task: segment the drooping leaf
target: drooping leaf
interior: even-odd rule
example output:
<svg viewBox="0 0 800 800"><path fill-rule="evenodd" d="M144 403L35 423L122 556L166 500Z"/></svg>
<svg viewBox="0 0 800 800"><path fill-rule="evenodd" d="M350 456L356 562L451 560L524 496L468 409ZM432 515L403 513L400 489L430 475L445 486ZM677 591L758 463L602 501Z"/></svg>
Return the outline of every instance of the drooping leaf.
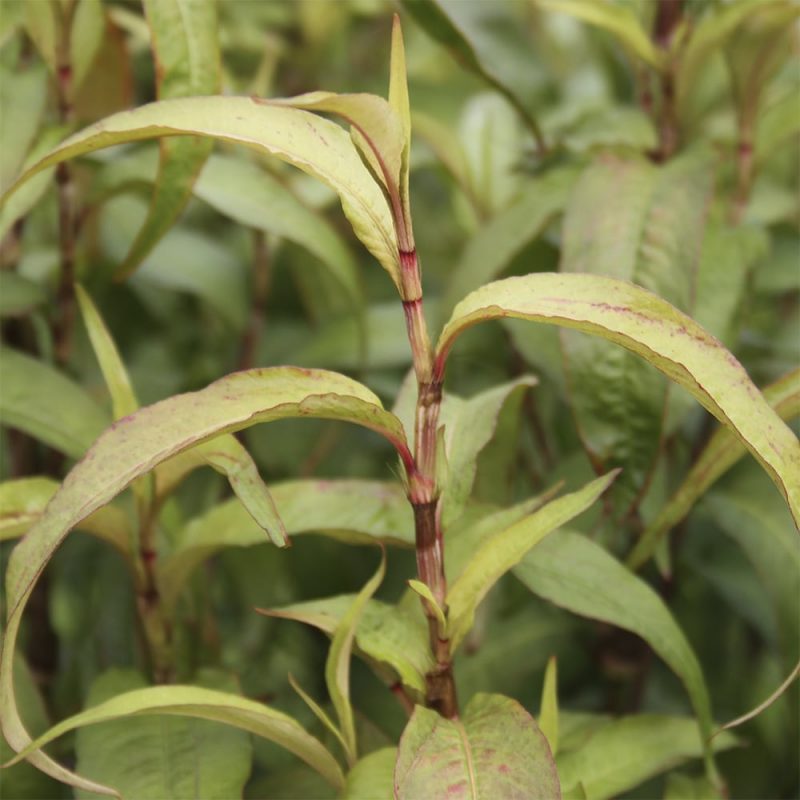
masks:
<svg viewBox="0 0 800 800"><path fill-rule="evenodd" d="M24 28L51 73L55 76L57 71L57 45L61 16L57 0L44 0L44 2L36 4L25 3Z"/></svg>
<svg viewBox="0 0 800 800"><path fill-rule="evenodd" d="M202 0L145 0L144 4L156 67L157 97L161 100L202 95L214 95L220 90L221 75L216 4ZM212 142L201 138L161 139L158 175L146 217L123 263L118 267L117 278L124 278L132 273L176 220L191 196L193 183L213 147Z"/></svg>
<svg viewBox="0 0 800 800"><path fill-rule="evenodd" d="M394 747L388 747L373 752L360 759L352 769L346 774L346 784L341 800L393 800L393 772L398 749Z"/></svg>
<svg viewBox="0 0 800 800"><path fill-rule="evenodd" d="M634 12L630 7L610 2L594 2L594 0L535 0L536 4L547 10L567 14L597 27L610 33L630 52L650 66L659 70L664 68L666 60L664 55L653 42L641 25Z"/></svg>
<svg viewBox="0 0 800 800"><path fill-rule="evenodd" d="M181 716L134 715L78 729L76 738L77 772L116 789L124 797L134 797L143 800L168 800L196 796L219 800L240 796L251 770L252 744L248 732L203 719ZM112 670L101 675L92 685L86 705L88 709L125 692L145 689L146 681L133 670ZM237 693L236 681L219 672L204 670L195 681L204 688ZM81 799L95 796L79 790L75 793Z"/></svg>
<svg viewBox="0 0 800 800"><path fill-rule="evenodd" d="M548 538L528 554L514 570L514 574L534 593L578 615L600 620L632 632L643 638L680 678L685 687L696 713L700 740L707 742L713 730L710 702L701 667L688 641L659 596L643 581L631 573L599 545L582 535L564 530ZM710 746L705 748L705 756L709 777L717 777Z"/></svg>
<svg viewBox="0 0 800 800"><path fill-rule="evenodd" d="M107 414L80 386L47 364L10 348L4 347L0 350L0 381L4 388L0 396L0 422L16 428L73 458L80 458L109 422Z"/></svg>
<svg viewBox="0 0 800 800"><path fill-rule="evenodd" d="M543 684L540 706L540 713L538 721L540 729L546 738L553 756L557 756L558 752L559 730L559 712L557 694L557 659L553 655L548 661Z"/></svg>
<svg viewBox="0 0 800 800"><path fill-rule="evenodd" d="M240 372L211 384L207 389L167 399L116 422L95 444L85 458L73 469L35 527L14 550L6 574L9 612L5 643L0 661L0 718L7 741L19 751L30 740L17 715L10 667L22 612L38 575L70 529L125 488L129 483L169 457L216 436L262 422L289 417L309 416L353 421L382 433L398 446L408 464L410 457L400 421L383 409L378 398L363 385L335 373L283 367ZM65 770L42 753L33 754L36 765L55 777L65 777ZM273 533L282 540L282 530Z"/></svg>
<svg viewBox="0 0 800 800"><path fill-rule="evenodd" d="M320 742L308 733L292 718L267 706L231 693L191 686L172 685L137 689L127 691L62 721L29 745L16 756L12 763L31 756L47 743L70 731L89 725L133 716L150 715L173 715L191 717L224 723L273 741L295 754L324 776L328 782L337 787L344 786L344 776L334 758ZM63 769L56 777L76 787L106 795L119 795L114 788L83 779Z"/></svg>
<svg viewBox="0 0 800 800"><path fill-rule="evenodd" d="M552 501L531 515L488 537L481 543L462 572L450 588L447 595L449 618L448 630L453 653L472 625L475 611L479 604L499 578L518 563L533 548L552 531L564 524L593 504L610 485L618 473L613 472L591 482L581 490Z"/></svg>
<svg viewBox="0 0 800 800"><path fill-rule="evenodd" d="M657 294L684 311L689 310L703 243L705 216L712 188L710 162L706 154L689 153L658 167L639 159L603 156L584 171L573 192L564 220L561 271L596 274L630 281ZM603 471L620 465L625 469L612 495L620 512L635 504L649 481L660 450L669 382L636 356L599 339L561 331L568 391L579 434L596 470ZM609 185L626 198L626 203L607 203Z"/></svg>
<svg viewBox="0 0 800 800"><path fill-rule="evenodd" d="M436 367L438 375L444 372L446 357L458 334L481 321L506 317L526 319L580 330L612 341L638 354L687 390L711 413L735 432L766 470L787 500L796 522L800 522L800 444L792 432L770 407L734 356L699 326L664 300L643 289L616 279L590 275L542 273L496 281L472 293L458 304L443 331L437 348Z"/></svg>
<svg viewBox="0 0 800 800"><path fill-rule="evenodd" d="M74 6L70 36L71 91L74 95L81 87L86 79L90 74L95 61L101 48L106 31L106 23L103 6L101 0L77 0Z"/></svg>
<svg viewBox="0 0 800 800"><path fill-rule="evenodd" d="M503 696L479 693L473 697L460 718L448 720L431 710L417 706L400 740L394 776L394 795L397 800L419 800L430 797L467 798L474 800L488 800L501 797L510 800L559 800L561 793L558 774L546 740L533 719L516 701Z"/></svg>
<svg viewBox="0 0 800 800"><path fill-rule="evenodd" d="M386 564L385 551L381 550L381 563L375 574L363 587L338 623L334 632L325 668L325 679L330 697L336 711L345 746L348 763L353 766L357 760L357 745L354 714L350 699L350 664L353 646L357 630L367 604L377 590L385 575Z"/></svg>
<svg viewBox="0 0 800 800"><path fill-rule="evenodd" d="M702 757L703 745L694 719L653 714L642 714L621 718L601 725L584 737L579 747L560 752L557 762L565 797L575 796L579 786L583 787L587 800L604 800L618 796L648 779L686 760ZM715 751L728 749L735 744L735 737L716 737L713 744Z"/></svg>
<svg viewBox="0 0 800 800"><path fill-rule="evenodd" d="M166 136L191 135L204 136L241 144L277 157L316 177L339 194L344 210L356 234L389 273L395 282L399 284L399 267L396 238L389 207L378 185L362 162L346 131L335 123L303 110L242 97L199 97L158 101L134 110L113 115L71 137L22 175L11 191L38 172L54 164L96 150L122 143Z"/></svg>
<svg viewBox="0 0 800 800"><path fill-rule="evenodd" d="M747 449L728 427L719 427L709 440L686 477L655 519L648 526L627 559L628 566L636 570L651 557L660 540L686 516L695 504L717 480L745 455ZM800 414L800 368L788 374L764 389L763 397L782 419L791 419Z"/></svg>
<svg viewBox="0 0 800 800"><path fill-rule="evenodd" d="M400 605L394 606L372 599L365 607L364 615L356 632L356 646L358 651L371 661L391 668L391 674L399 677L405 686L420 697L425 694L425 675L433 665L429 647L428 632L424 617L419 611L419 604L415 602L413 611ZM332 635L354 599L354 595L343 595L269 610L258 609L260 613L306 623Z"/></svg>

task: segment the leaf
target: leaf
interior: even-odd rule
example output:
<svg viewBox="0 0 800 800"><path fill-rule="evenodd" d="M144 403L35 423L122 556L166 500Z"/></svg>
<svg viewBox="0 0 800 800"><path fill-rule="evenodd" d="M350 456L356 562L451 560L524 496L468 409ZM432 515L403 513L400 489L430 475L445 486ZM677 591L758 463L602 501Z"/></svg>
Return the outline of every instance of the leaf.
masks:
<svg viewBox="0 0 800 800"><path fill-rule="evenodd" d="M763 466L787 500L796 523L800 522L800 442L769 406L739 363L717 340L667 302L645 290L616 279L590 275L541 273L497 281L472 293L459 303L441 334L436 354L436 375L443 375L447 355L459 333L478 322L505 317L520 318L577 329L610 340L638 354L691 393L708 411L733 430Z"/></svg>
<svg viewBox="0 0 800 800"><path fill-rule="evenodd" d="M667 777L664 800L712 800L722 799L724 795L719 794L705 777L692 777L678 773L672 772Z"/></svg>
<svg viewBox="0 0 800 800"><path fill-rule="evenodd" d="M540 235L551 221L562 211L573 188L578 173L574 168L565 167L552 170L527 182L519 196L512 204L501 210L469 240L451 277L442 306L443 311L451 310L459 298L491 279L498 277L513 259L527 244Z"/></svg>
<svg viewBox="0 0 800 800"><path fill-rule="evenodd" d="M77 771L114 788L122 795L140 800L161 800L194 797L222 800L240 796L251 770L252 742L246 731L191 717L136 715L78 729L76 739ZM127 691L144 689L147 683L136 671L116 669L102 674L92 685L86 706L90 708ZM237 692L236 681L226 675L206 669L197 677L204 688ZM95 796L78 791L77 797L88 798Z"/></svg>
<svg viewBox="0 0 800 800"><path fill-rule="evenodd" d="M400 740L394 777L395 800L421 800L432 797L465 798L488 800L499 798L506 800L558 800L561 796L558 775L545 738L530 715L516 701L502 696L479 693L471 699L462 717L451 720L445 719L432 710L417 706Z"/></svg>
<svg viewBox="0 0 800 800"><path fill-rule="evenodd" d="M594 0L534 0L537 5L547 10L567 14L597 27L610 33L629 51L650 66L660 71L666 68L665 56L655 45L642 27L634 12L630 7L616 4L612 2L598 2Z"/></svg>
<svg viewBox="0 0 800 800"><path fill-rule="evenodd" d="M353 421L382 433L395 443L409 464L410 457L400 421L383 409L378 398L363 385L335 373L280 367L238 372L198 392L179 395L143 409L117 422L99 438L85 458L71 472L37 524L14 550L6 574L9 612L5 643L0 660L0 718L7 741L18 750L30 741L18 718L12 688L10 666L21 615L38 575L70 529L125 488L129 483L172 455L216 436L262 422L289 417L309 416ZM44 754L35 754L36 765L56 778L69 774Z"/></svg>
<svg viewBox="0 0 800 800"><path fill-rule="evenodd" d="M54 164L89 152L118 144L163 136L198 135L241 144L288 162L320 180L338 193L345 213L359 238L399 286L399 267L396 236L389 207L379 187L363 164L346 131L336 124L303 110L242 97L200 97L165 100L113 115L77 133L24 173L9 191L13 191L36 173Z"/></svg>
<svg viewBox="0 0 800 800"><path fill-rule="evenodd" d="M410 579L408 582L409 587L426 602L433 612L444 630L447 624L445 614L428 585L418 580Z"/></svg>
<svg viewBox="0 0 800 800"><path fill-rule="evenodd" d="M220 50L218 41L216 4L205 0L145 0L144 8L151 35L151 42L156 70L157 96L159 100L219 93L221 82ZM162 139L160 143L160 159L157 178L146 217L122 264L117 268L116 277L121 279L132 274L176 220L190 198L195 179L213 148L213 143L205 139L183 138Z"/></svg>
<svg viewBox="0 0 800 800"><path fill-rule="evenodd" d="M746 453L746 448L729 427L720 427L713 434L685 478L655 519L647 527L627 559L628 566L632 569L637 569L649 559L664 536L684 518L702 495ZM763 390L763 397L782 419L790 419L800 414L800 369L796 369Z"/></svg>
<svg viewBox="0 0 800 800"><path fill-rule="evenodd" d="M587 800L604 800L615 797L682 762L702 755L704 749L694 719L653 714L641 714L618 719L603 725L589 735L578 748L561 753L557 761L565 797L571 796L582 783ZM729 749L736 741L734 737L714 740L714 750Z"/></svg>
<svg viewBox="0 0 800 800"><path fill-rule="evenodd" d="M341 800L393 800L393 772L398 749L394 747L388 747L373 752L360 759L348 773L346 777L346 784Z"/></svg>
<svg viewBox="0 0 800 800"><path fill-rule="evenodd" d="M429 647L428 632L424 617L419 611L419 604L415 603L412 611L404 607L391 605L375 600L370 600L364 610L364 615L356 632L356 647L364 656L380 665L388 665L404 684L421 698L425 691L425 675L433 665ZM309 602L300 603L276 609L256 609L260 613L270 616L298 621L311 625L329 634L333 634L344 615L353 602L354 595L343 595Z"/></svg>
<svg viewBox="0 0 800 800"><path fill-rule="evenodd" d="M710 701L700 665L689 643L659 596L643 581L631 573L605 550L583 535L564 530L550 537L527 555L513 573L534 593L574 613L628 630L643 638L682 680L696 713L700 740L707 742L713 730ZM710 748L706 747L706 762L710 778L716 775Z"/></svg>
<svg viewBox="0 0 800 800"><path fill-rule="evenodd" d="M61 15L56 0L45 0L45 2L36 4L26 3L25 8L24 26L27 34L33 42L42 59L52 74L56 76L57 68L57 55L56 51L61 21Z"/></svg>
<svg viewBox="0 0 800 800"><path fill-rule="evenodd" d="M712 187L709 155L703 152L679 156L660 168L642 160L605 155L586 169L575 187L564 219L561 271L597 274L630 281L659 295L680 309L688 310L701 257L706 215ZM561 332L568 394L582 442L597 472L623 465L624 472L612 495L619 513L635 505L648 484L660 452L669 383L642 360L608 342L566 331ZM627 202L618 204L606 202L611 185Z"/></svg>
<svg viewBox="0 0 800 800"><path fill-rule="evenodd" d="M407 231L411 231L411 218L409 185L411 130L411 118L407 79L405 52L402 29L399 15L395 13L393 17L391 45L390 70L390 78L388 94L388 101L400 121L402 133L402 142L401 163L398 183L404 223Z"/></svg>
<svg viewBox="0 0 800 800"><path fill-rule="evenodd" d="M592 505L609 486L618 473L613 472L591 482L578 491L552 501L534 513L486 538L476 550L462 572L450 588L447 595L447 605L449 609L448 633L451 640L451 653L455 650L472 625L476 608L501 576L520 562L526 553L550 533Z"/></svg>
<svg viewBox="0 0 800 800"><path fill-rule="evenodd" d="M349 765L354 765L357 759L357 745L355 723L350 697L350 663L355 635L367 603L377 590L385 575L386 564L385 551L381 550L381 563L375 574L364 586L338 623L334 632L325 668L325 679L329 694L336 711L345 745L345 751Z"/></svg>
<svg viewBox="0 0 800 800"><path fill-rule="evenodd" d="M557 696L557 660L555 656L550 656L545 672L540 705L539 727L547 740L551 751L554 757L558 754L559 721L559 712Z"/></svg>
<svg viewBox="0 0 800 800"><path fill-rule="evenodd" d="M299 480L273 484L270 488L270 494L289 536L316 531L353 544L382 543L414 547L413 514L400 484L372 481L348 480ZM265 543L263 530L239 502L229 499L189 522L181 529L172 552L160 561L159 568L163 602L167 608L173 607L193 570L223 547L246 547Z"/></svg>
<svg viewBox="0 0 800 800"><path fill-rule="evenodd" d="M70 63L72 70L72 77L70 89L73 95L78 91L89 75L100 50L106 31L106 21L101 0L78 0L72 13L72 24L70 32Z"/></svg>
<svg viewBox="0 0 800 800"><path fill-rule="evenodd" d="M345 290L354 305L363 303L363 293L353 257L342 238L324 217L303 205L287 187L270 174L245 159L228 155L213 154L207 161L194 185L194 194L221 213L244 225L281 236L304 247L322 261Z"/></svg>
<svg viewBox="0 0 800 800"><path fill-rule="evenodd" d="M115 696L59 723L20 752L11 763L15 763L32 754L49 742L70 731L92 724L142 715L173 715L191 717L224 723L275 742L296 755L316 770L333 785L339 787L344 786L344 776L334 758L320 742L304 730L293 718L257 702L226 692L192 686L170 685L131 690ZM113 788L85 780L64 770L58 777L76 787L106 795L120 795Z"/></svg>
<svg viewBox="0 0 800 800"><path fill-rule="evenodd" d="M0 274L0 318L25 316L45 304L47 298L45 292L40 285L10 270L3 270Z"/></svg>
<svg viewBox="0 0 800 800"><path fill-rule="evenodd" d="M17 428L72 458L80 458L108 423L108 416L81 387L49 365L10 348L2 347L0 351L0 373L3 390L0 394L0 418L5 425Z"/></svg>

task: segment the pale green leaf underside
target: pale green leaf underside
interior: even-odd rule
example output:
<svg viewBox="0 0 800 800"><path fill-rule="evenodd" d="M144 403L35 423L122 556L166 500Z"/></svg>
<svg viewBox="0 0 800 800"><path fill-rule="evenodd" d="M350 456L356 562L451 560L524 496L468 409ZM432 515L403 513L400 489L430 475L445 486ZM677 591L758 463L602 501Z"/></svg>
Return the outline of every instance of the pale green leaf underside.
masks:
<svg viewBox="0 0 800 800"><path fill-rule="evenodd" d="M437 351L437 369L443 373L445 359L458 334L478 322L506 317L519 318L576 329L602 337L638 354L688 391L711 413L734 431L767 471L788 502L796 523L800 522L800 444L790 429L770 407L734 356L717 340L687 316L656 295L624 281L594 275L540 273L493 282L470 294L457 305L441 336Z"/></svg>
<svg viewBox="0 0 800 800"><path fill-rule="evenodd" d="M276 156L324 182L339 194L343 208L356 234L398 284L399 278L397 242L389 207L380 187L363 163L347 132L337 124L307 111L249 98L213 96L165 100L113 115L72 136L22 175L9 192L41 170L65 160L121 143L167 136L198 135L240 144Z"/></svg>
<svg viewBox="0 0 800 800"><path fill-rule="evenodd" d="M452 720L441 717L437 712L417 706L401 738L394 775L395 800L423 800L436 797L446 797L452 800L558 800L561 795L558 775L546 740L533 719L517 701L502 696L479 693L468 704L462 717Z"/></svg>
<svg viewBox="0 0 800 800"><path fill-rule="evenodd" d="M254 701L230 693L190 686L173 685L160 687L151 687L126 692L63 721L27 746L14 760L20 759L67 732L84 726L135 715L156 714L169 714L195 717L225 723L273 741L297 755L321 774L334 786L341 787L344 783L344 776L335 759L319 741L309 734L291 717ZM116 794L110 787L103 787L103 794Z"/></svg>

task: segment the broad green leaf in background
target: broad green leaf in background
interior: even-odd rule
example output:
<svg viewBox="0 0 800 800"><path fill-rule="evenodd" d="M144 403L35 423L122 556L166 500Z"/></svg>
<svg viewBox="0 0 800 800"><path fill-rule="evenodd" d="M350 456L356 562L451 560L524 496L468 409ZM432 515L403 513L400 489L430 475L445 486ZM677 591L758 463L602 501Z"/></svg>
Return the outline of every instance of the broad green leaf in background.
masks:
<svg viewBox="0 0 800 800"><path fill-rule="evenodd" d="M561 793L558 775L546 739L528 712L514 700L503 696L479 693L471 699L461 717L449 721L430 709L417 706L400 740L394 776L394 795L397 800L421 800L425 798L445 796L453 800L505 798L509 800L559 800Z"/></svg>
<svg viewBox="0 0 800 800"><path fill-rule="evenodd" d="M746 448L729 427L721 427L716 430L695 462L692 468L655 519L647 527L628 558L627 563L630 568L637 569L651 557L660 540L686 516L702 495L746 453ZM763 397L782 419L789 420L800 414L800 369L796 369L763 390Z"/></svg>
<svg viewBox="0 0 800 800"><path fill-rule="evenodd" d="M216 3L205 0L145 0L144 7L151 35L151 43L156 67L157 95L160 100L190 96L215 94L220 90L221 74ZM163 138L160 143L160 164L147 215L123 263L118 267L117 278L124 278L132 273L176 220L191 196L193 183L214 145L206 139L183 138Z"/></svg>
<svg viewBox="0 0 800 800"><path fill-rule="evenodd" d="M585 797L589 800L606 800L615 797L684 761L703 756L703 745L694 719L654 714L642 714L618 719L602 725L585 737L579 747L562 752L557 759L558 768L565 797ZM713 744L715 751L728 749L736 743L734 736L715 737ZM580 784L586 794L579 794Z"/></svg>
<svg viewBox="0 0 800 800"><path fill-rule="evenodd" d="M553 756L558 755L559 723L559 712L557 694L557 661L555 656L551 656L548 661L543 684L540 706L540 713L538 721L540 729L546 738Z"/></svg>
<svg viewBox="0 0 800 800"><path fill-rule="evenodd" d="M230 155L213 154L207 161L194 185L194 194L223 214L244 225L283 237L302 246L320 259L343 287L354 304L361 304L363 295L353 257L343 239L323 216L307 207L278 179L243 158Z"/></svg>
<svg viewBox="0 0 800 800"><path fill-rule="evenodd" d="M331 700L336 711L344 743L347 760L351 768L357 762L358 752L354 715L350 699L350 667L353 645L357 630L367 604L379 587L385 575L386 565L385 551L382 548L380 564L374 576L365 584L339 622L334 632L325 668L325 680Z"/></svg>
<svg viewBox="0 0 800 800"><path fill-rule="evenodd" d="M106 413L83 388L48 364L4 346L0 351L0 381L4 389L0 395L0 420L4 424L18 429L73 458L80 458L110 421Z"/></svg>
<svg viewBox="0 0 800 800"><path fill-rule="evenodd" d="M624 48L653 68L660 70L666 66L665 56L653 42L641 25L633 10L629 7L611 2L598 2L594 0L533 0L537 5L547 10L567 14L608 32L622 44Z"/></svg>
<svg viewBox="0 0 800 800"><path fill-rule="evenodd" d="M493 31L503 24L488 24L484 16L503 9L494 9L489 5L449 2L442 0L404 0L403 7L425 32L451 52L461 65L479 76L506 98L519 114L533 136L540 155L545 154L546 148L539 124L527 104L527 97L522 97L517 84L522 67L512 59L504 61L492 57L491 51L501 49L489 41ZM506 38L503 43L507 46L511 43Z"/></svg>
<svg viewBox="0 0 800 800"><path fill-rule="evenodd" d="M181 716L136 715L78 729L76 737L77 772L116 789L122 796L144 800L169 800L194 796L217 800L228 800L241 795L251 769L252 743L248 732L203 719ZM92 685L86 703L88 709L125 692L144 689L146 681L134 670L112 670L101 675ZM194 680L204 688L237 693L236 681L223 673L204 669ZM76 790L76 796L88 799L95 795Z"/></svg>
<svg viewBox="0 0 800 800"><path fill-rule="evenodd" d="M46 294L44 290L39 284L8 270L2 270L0 274L0 318L23 316L44 305L46 301Z"/></svg>
<svg viewBox="0 0 800 800"><path fill-rule="evenodd" d="M706 777L693 777L672 771L667 777L663 800L708 800L722 797L715 790Z"/></svg>
<svg viewBox="0 0 800 800"><path fill-rule="evenodd" d="M688 312L701 255L706 213L712 187L710 163L707 153L688 153L658 167L642 159L605 155L588 167L576 184L564 218L561 272L602 275L630 281L659 295L680 309ZM608 342L567 331L561 331L568 394L580 436L596 471L621 466L625 469L612 495L620 513L635 503L647 485L659 454L669 383L642 360ZM610 187L626 198L625 203L608 203Z"/></svg>
<svg viewBox="0 0 800 800"><path fill-rule="evenodd" d="M315 769L333 785L341 788L344 784L344 777L340 768L331 754L319 741L309 734L292 718L267 706L231 693L191 686L171 685L130 690L115 696L59 723L29 745L14 759L14 763L37 752L45 744L70 731L89 725L139 715L174 715L191 717L224 723L275 742L295 754ZM63 771L56 777L78 788L107 795L119 795L114 788L83 779L74 774Z"/></svg>
<svg viewBox="0 0 800 800"><path fill-rule="evenodd" d="M339 194L344 211L359 238L399 285L399 267L396 238L389 206L379 187L362 161L347 132L335 123L303 110L243 97L199 97L159 101L134 110L115 114L71 137L26 172L12 188L15 188L38 172L62 161L96 150L122 143L166 136L189 135L205 136L240 144L275 156L316 177Z"/></svg>
<svg viewBox="0 0 800 800"><path fill-rule="evenodd" d="M696 713L700 739L707 744L713 728L710 702L701 667L689 643L660 597L643 581L631 573L602 547L581 534L563 530L548 538L526 556L513 572L534 593L574 613L611 624L633 632L645 640L682 680ZM710 745L704 744L707 770L711 779L718 780Z"/></svg>
<svg viewBox="0 0 800 800"><path fill-rule="evenodd" d="M383 409L378 398L363 385L335 373L284 367L245 371L226 377L197 392L177 396L140 410L116 423L101 436L84 459L71 472L41 518L12 554L6 574L9 613L5 644L0 662L0 718L7 741L18 750L30 740L18 718L11 680L11 661L22 612L38 575L70 529L125 488L132 481L169 457L218 435L276 419L305 416L349 420L383 433L395 444L407 464L411 459L400 421ZM55 777L65 777L66 771L42 753L32 756L38 766ZM285 541L282 529L270 531L278 542Z"/></svg>
<svg viewBox="0 0 800 800"><path fill-rule="evenodd" d="M393 800L393 772L398 749L394 747L388 747L373 752L362 758L346 775L346 785L342 795L342 800Z"/></svg>
<svg viewBox="0 0 800 800"><path fill-rule="evenodd" d="M381 543L414 547L414 528L411 510L401 484L373 481L343 480L298 480L271 485L269 492L289 536L315 531L353 544ZM159 568L163 602L167 609L173 607L192 572L205 560L224 547L246 547L265 543L263 531L239 501L229 499L189 522L179 533L172 552L160 561Z"/></svg>
<svg viewBox="0 0 800 800"><path fill-rule="evenodd" d="M428 629L418 603L414 603L413 610L400 606L389 605L381 601L371 600L366 606L355 639L357 650L371 661L391 668L391 675L397 675L406 687L421 698L425 691L425 675L433 665L429 647ZM355 599L355 595L343 595L319 600L300 603L276 609L257 609L261 613L271 616L298 621L315 627L331 635L335 632L342 618Z"/></svg>
<svg viewBox="0 0 800 800"><path fill-rule="evenodd" d="M666 301L645 290L623 281L594 275L541 273L506 279L489 284L469 295L457 305L450 320L443 330L437 347L436 373L443 376L447 356L458 334L478 322L505 317L525 319L577 329L612 341L638 354L687 390L711 413L734 431L765 469L787 500L796 523L800 523L800 444L790 429L770 407L734 356L716 339Z"/></svg>
<svg viewBox="0 0 800 800"><path fill-rule="evenodd" d="M616 471L593 481L581 490L552 501L531 515L484 539L462 572L449 589L447 596L449 611L448 632L453 653L472 625L476 608L500 577L519 563L526 553L550 533L592 505L609 486L617 475Z"/></svg>

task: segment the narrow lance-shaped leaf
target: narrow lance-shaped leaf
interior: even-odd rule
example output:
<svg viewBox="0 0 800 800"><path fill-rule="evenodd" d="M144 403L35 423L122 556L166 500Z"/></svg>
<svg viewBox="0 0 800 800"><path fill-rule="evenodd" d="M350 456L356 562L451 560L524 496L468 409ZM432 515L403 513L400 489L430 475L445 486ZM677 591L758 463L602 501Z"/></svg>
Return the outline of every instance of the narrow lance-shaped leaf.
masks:
<svg viewBox="0 0 800 800"><path fill-rule="evenodd" d="M291 717L257 702L226 692L190 686L173 685L128 691L63 721L29 744L9 764L14 763L37 752L47 743L72 730L85 726L134 715L161 714L187 716L225 723L270 740L291 751L316 770L336 788L344 786L344 777L335 759L319 741L308 733ZM80 783L69 781L73 785L107 795L118 794L113 788L84 781Z"/></svg>
<svg viewBox="0 0 800 800"><path fill-rule="evenodd" d="M170 398L120 420L101 436L83 460L73 469L39 521L13 552L6 575L9 614L4 645L0 662L0 719L7 741L18 751L31 741L18 715L13 690L11 666L22 612L39 574L70 529L125 488L131 482L167 458L211 438L255 424L288 417L316 417L351 421L380 432L396 445L407 464L411 458L399 420L383 409L378 398L363 385L335 373L283 367L235 373L200 391ZM93 790L43 753L34 753L30 759L45 772Z"/></svg>
<svg viewBox="0 0 800 800"><path fill-rule="evenodd" d="M156 69L156 93L159 100L215 94L219 91L221 75L216 3L205 0L145 0L144 7L151 35L151 41ZM160 163L147 215L124 261L117 269L117 278L124 278L132 273L176 220L190 198L194 181L214 145L206 139L182 138L162 139L160 143Z"/></svg>
<svg viewBox="0 0 800 800"><path fill-rule="evenodd" d="M82 154L118 144L167 136L198 135L236 143L273 155L297 167L324 182L339 194L344 211L358 237L399 285L399 267L396 238L390 208L380 188L361 159L347 132L335 123L303 110L245 97L196 97L165 100L113 115L72 136L23 174L9 192L43 169Z"/></svg>
<svg viewBox="0 0 800 800"><path fill-rule="evenodd" d="M627 560L628 566L635 570L641 567L652 555L661 539L684 518L695 504L721 476L727 472L746 452L746 448L728 427L720 427L712 436L687 475L653 522L648 525ZM782 419L789 420L800 414L800 368L786 375L763 390L763 397Z"/></svg>
<svg viewBox="0 0 800 800"><path fill-rule="evenodd" d="M688 391L710 412L733 431L763 466L789 503L796 524L800 523L800 444L790 429L770 407L737 360L722 344L691 319L662 299L645 290L623 281L599 276L542 273L496 281L472 293L458 304L441 334L436 357L436 375L443 376L447 355L459 334L478 322L505 317L526 319L580 330L612 341L638 354Z"/></svg>
<svg viewBox="0 0 800 800"><path fill-rule="evenodd" d="M561 796L558 774L546 740L533 719L519 703L504 696L479 693L471 699L462 717L448 720L432 710L417 706L400 740L394 776L394 795L397 800L417 800L424 797L446 797L455 800L488 800L493 797L511 800L560 800Z"/></svg>
<svg viewBox="0 0 800 800"><path fill-rule="evenodd" d="M552 501L531 515L487 538L478 548L448 592L449 621L448 630L453 652L471 627L476 608L499 578L518 563L526 553L550 533L591 506L610 485L618 474L618 470L593 481L578 491Z"/></svg>
<svg viewBox="0 0 800 800"><path fill-rule="evenodd" d="M389 103L400 121L402 133L402 145L399 187L404 222L407 232L411 233L411 218L409 185L410 163L411 121L404 42L399 15L395 14L393 18L390 63L390 78L388 96Z"/></svg>
<svg viewBox="0 0 800 800"><path fill-rule="evenodd" d="M354 714L350 700L350 665L355 634L367 603L377 590L385 575L386 563L385 552L382 548L380 564L374 576L369 580L358 594L350 607L339 623L333 636L325 669L326 684L339 720L339 724L345 744L347 759L351 766L355 764L357 757L357 745Z"/></svg>
<svg viewBox="0 0 800 800"><path fill-rule="evenodd" d="M552 752L555 757L558 751L559 731L559 712L557 694L557 660L555 656L551 656L546 667L540 704L539 727L546 738Z"/></svg>

